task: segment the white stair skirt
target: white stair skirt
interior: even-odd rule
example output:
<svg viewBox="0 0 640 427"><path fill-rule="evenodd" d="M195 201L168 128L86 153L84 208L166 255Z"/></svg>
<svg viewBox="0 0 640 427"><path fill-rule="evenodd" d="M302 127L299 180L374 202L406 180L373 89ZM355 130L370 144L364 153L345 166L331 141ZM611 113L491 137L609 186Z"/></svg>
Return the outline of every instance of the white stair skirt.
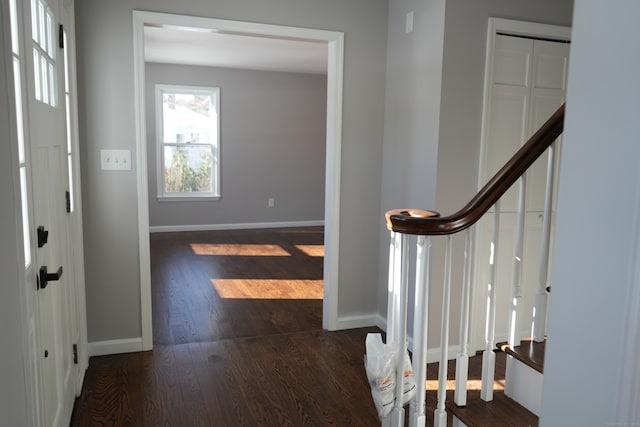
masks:
<svg viewBox="0 0 640 427"><path fill-rule="evenodd" d="M453 427L468 427L466 424L454 415L452 415L453 423Z"/></svg>
<svg viewBox="0 0 640 427"><path fill-rule="evenodd" d="M543 378L543 374L537 371L516 359L512 355L507 355L507 359L505 377L505 395L517 402L535 415L539 417L541 407Z"/></svg>

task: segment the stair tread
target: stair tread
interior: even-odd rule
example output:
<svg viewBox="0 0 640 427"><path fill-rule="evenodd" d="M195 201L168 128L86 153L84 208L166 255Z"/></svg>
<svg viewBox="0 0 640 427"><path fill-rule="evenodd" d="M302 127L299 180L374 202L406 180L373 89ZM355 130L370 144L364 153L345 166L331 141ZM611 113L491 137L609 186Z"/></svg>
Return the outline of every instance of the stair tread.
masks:
<svg viewBox="0 0 640 427"><path fill-rule="evenodd" d="M462 407L455 405L452 398L447 399L446 405L448 412L454 415L469 427L495 427L498 419L501 426L525 427L537 427L539 421L537 416L529 411L521 405L506 396L502 390L494 390L494 400L490 402L486 402L480 399L480 391L474 390L470 390L468 394L466 406Z"/></svg>
<svg viewBox="0 0 640 427"><path fill-rule="evenodd" d="M518 346L511 347L505 342L496 344L498 347L507 354L510 355L538 372L543 373L544 363L545 345L546 341L540 342L536 342L530 339L523 339Z"/></svg>
<svg viewBox="0 0 640 427"><path fill-rule="evenodd" d="M449 414L447 426L452 426L452 414L470 427L494 427L498 426L529 427L538 427L538 417L504 394L506 359L506 353L497 351L494 382L494 400L490 402L485 402L480 399L480 392L482 365L482 355L477 355L469 358L469 389L467 393L467 405L459 408L454 402L455 366L455 360L450 360L448 366L448 389L446 393L446 409ZM427 387L427 412L431 417L437 405L437 383L438 363L430 363L428 366L427 377L430 381Z"/></svg>

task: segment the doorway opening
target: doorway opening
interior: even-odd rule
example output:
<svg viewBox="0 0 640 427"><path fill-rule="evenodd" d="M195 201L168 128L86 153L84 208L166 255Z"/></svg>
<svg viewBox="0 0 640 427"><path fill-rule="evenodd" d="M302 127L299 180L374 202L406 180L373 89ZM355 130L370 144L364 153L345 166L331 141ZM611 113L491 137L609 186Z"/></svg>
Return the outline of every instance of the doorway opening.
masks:
<svg viewBox="0 0 640 427"><path fill-rule="evenodd" d="M145 27L189 28L219 33L285 40L312 41L326 43L327 51L326 161L325 169L324 244L325 253L323 271L324 290L323 295L322 324L324 329L337 330L337 305L339 258L338 259L341 140L343 62L344 34L339 32L195 17L149 12L134 11L133 18L134 50L134 70L136 129L138 212L138 231L140 267L142 343L143 351L153 348L153 340L151 304L151 280L149 238L149 194L148 187L146 118L149 113L145 107L145 46L144 31Z"/></svg>

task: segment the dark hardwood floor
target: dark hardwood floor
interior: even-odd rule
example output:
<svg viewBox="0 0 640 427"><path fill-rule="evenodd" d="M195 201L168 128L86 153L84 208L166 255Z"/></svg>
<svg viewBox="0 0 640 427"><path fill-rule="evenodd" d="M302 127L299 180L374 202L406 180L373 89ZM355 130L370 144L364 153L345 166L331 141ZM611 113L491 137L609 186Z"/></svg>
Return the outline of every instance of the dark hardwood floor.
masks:
<svg viewBox="0 0 640 427"><path fill-rule="evenodd" d="M222 339L273 335L322 329L322 293L314 292L316 283L320 283L320 292L323 276L323 256L308 256L302 249L323 247L323 228L296 228L268 230L237 230L206 232L162 233L151 234L151 260L154 345L165 345L216 341ZM313 299L297 298L293 295L278 293L292 283L298 284L298 288L307 286ZM238 293L239 289L244 291L239 298L223 298L220 294ZM273 285L269 288L265 286L267 280ZM208 255L212 253L232 255ZM226 283L224 289L219 283ZM253 289L257 295L251 295Z"/></svg>
<svg viewBox="0 0 640 427"><path fill-rule="evenodd" d="M379 424L363 368L364 342L368 329L328 332L322 330L322 299L304 299L306 287L310 288L308 298L317 298L317 282L322 280L322 256L317 256L323 242L322 228L199 232L151 234L154 351L91 358L82 393L75 405L71 426L371 426ZM230 298L240 288L245 298ZM219 279L228 285L219 289L214 282ZM233 255L206 255L209 253L229 253Z"/></svg>
<svg viewBox="0 0 640 427"><path fill-rule="evenodd" d="M365 336L377 328L328 332L322 330L322 300L318 298L318 281L322 281L322 228L171 233L151 234L151 244L154 351L91 358L81 395L76 401L71 426L93 426L267 426L380 426L363 365ZM437 363L428 365L428 388L427 409L431 415L436 404ZM498 389L504 374L504 355L499 353L496 371ZM480 379L479 357L470 360L470 378ZM488 425L537 425L525 420L521 423L492 419L497 423ZM470 415L486 413L494 414L484 406L473 410ZM496 390L496 398L500 399L503 392ZM433 417L429 414L428 425L432 425ZM448 369L452 380L453 367Z"/></svg>

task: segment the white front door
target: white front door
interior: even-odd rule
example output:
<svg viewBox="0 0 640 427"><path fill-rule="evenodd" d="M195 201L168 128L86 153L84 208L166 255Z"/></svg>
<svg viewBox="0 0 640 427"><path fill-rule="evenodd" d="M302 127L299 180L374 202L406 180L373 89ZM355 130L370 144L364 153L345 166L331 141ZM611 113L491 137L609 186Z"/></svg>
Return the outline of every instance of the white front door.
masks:
<svg viewBox="0 0 640 427"><path fill-rule="evenodd" d="M569 43L505 35L496 35L492 59L492 73L489 88L489 111L485 112L486 139L484 146L481 183L488 181L548 118L564 102L568 69ZM541 238L548 154L544 154L526 174L526 191L524 249L522 268L523 295L519 305L525 309L518 327L521 338L531 335L531 310L539 281ZM496 340L502 341L507 339L509 323L509 304L513 281L514 251L518 205L518 186L517 184L501 199L499 250L497 260L496 299L497 303L496 320ZM489 281L489 265L493 216L490 212L479 222L476 267L476 280L477 286L474 313L472 345L476 349L484 348L486 285Z"/></svg>
<svg viewBox="0 0 640 427"><path fill-rule="evenodd" d="M73 338L77 330L74 296L75 286L72 261L69 252L69 232L66 193L69 189L68 180L67 115L65 105L64 54L59 42L59 26L63 9L61 0L28 0L23 2L23 46L26 74L24 84L27 109L26 132L28 136L30 156L29 168L31 173L34 250L33 262L37 281L37 310L39 337L36 352L40 369L40 381L41 419L44 426L61 426L68 425L74 401L77 372L74 366Z"/></svg>

